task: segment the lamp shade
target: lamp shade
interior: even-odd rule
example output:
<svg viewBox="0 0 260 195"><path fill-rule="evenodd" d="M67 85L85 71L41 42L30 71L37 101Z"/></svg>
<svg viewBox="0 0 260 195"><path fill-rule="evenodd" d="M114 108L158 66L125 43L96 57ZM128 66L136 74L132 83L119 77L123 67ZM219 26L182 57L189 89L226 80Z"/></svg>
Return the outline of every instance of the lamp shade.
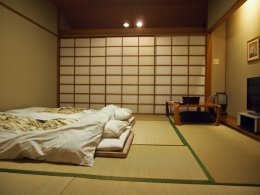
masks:
<svg viewBox="0 0 260 195"><path fill-rule="evenodd" d="M215 96L214 97L214 103L217 104L221 105L221 112L222 114L226 114L226 111L228 102L227 95L223 92L217 92Z"/></svg>
<svg viewBox="0 0 260 195"><path fill-rule="evenodd" d="M224 93L217 93L215 96L215 103L222 105L226 105L227 103L227 95Z"/></svg>

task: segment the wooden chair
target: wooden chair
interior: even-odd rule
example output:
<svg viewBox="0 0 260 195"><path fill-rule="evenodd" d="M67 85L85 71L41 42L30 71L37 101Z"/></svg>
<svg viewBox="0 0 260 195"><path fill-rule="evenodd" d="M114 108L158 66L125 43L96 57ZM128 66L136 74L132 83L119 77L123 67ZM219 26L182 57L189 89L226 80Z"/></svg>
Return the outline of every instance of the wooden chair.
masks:
<svg viewBox="0 0 260 195"><path fill-rule="evenodd" d="M213 121L215 125L219 125L220 114L221 106L213 103L214 102L214 98L212 96L208 96L210 97L207 97L205 103L201 104L186 104L174 103L173 106L173 110L174 114L173 119L174 117L174 123L177 125L181 125L183 121L184 122L193 123L213 123ZM180 107L185 107L190 108L188 107L193 107L197 108L197 111L188 111L180 112ZM205 109L205 111L201 111L201 107Z"/></svg>

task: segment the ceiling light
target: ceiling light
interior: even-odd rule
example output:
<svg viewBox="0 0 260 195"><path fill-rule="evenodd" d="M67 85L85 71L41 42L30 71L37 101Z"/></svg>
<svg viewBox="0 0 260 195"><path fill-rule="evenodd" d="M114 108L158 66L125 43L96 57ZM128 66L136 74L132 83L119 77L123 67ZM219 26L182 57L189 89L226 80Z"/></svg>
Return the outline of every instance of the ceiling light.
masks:
<svg viewBox="0 0 260 195"><path fill-rule="evenodd" d="M130 26L128 22L126 22L122 25L126 28L128 28Z"/></svg>
<svg viewBox="0 0 260 195"><path fill-rule="evenodd" d="M137 21L136 26L138 27L142 27L143 25L142 21Z"/></svg>

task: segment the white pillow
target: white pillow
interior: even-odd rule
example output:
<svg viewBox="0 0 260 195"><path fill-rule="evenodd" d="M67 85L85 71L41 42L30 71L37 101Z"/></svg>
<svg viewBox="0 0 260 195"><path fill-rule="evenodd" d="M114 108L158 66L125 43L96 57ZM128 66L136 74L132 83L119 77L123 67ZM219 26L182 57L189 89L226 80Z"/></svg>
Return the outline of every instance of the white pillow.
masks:
<svg viewBox="0 0 260 195"><path fill-rule="evenodd" d="M132 110L131 110L127 108L119 108L115 110L115 119L118 120L125 120L129 119L132 115Z"/></svg>
<svg viewBox="0 0 260 195"><path fill-rule="evenodd" d="M100 111L105 113L109 115L110 119L116 119L114 117L114 113L116 109L120 108L120 107L113 105L109 105L107 106L102 108Z"/></svg>
<svg viewBox="0 0 260 195"><path fill-rule="evenodd" d="M104 128L104 131L102 137L105 138L116 138L120 136L124 131L125 129L128 124L126 121L114 120L109 120L106 124Z"/></svg>

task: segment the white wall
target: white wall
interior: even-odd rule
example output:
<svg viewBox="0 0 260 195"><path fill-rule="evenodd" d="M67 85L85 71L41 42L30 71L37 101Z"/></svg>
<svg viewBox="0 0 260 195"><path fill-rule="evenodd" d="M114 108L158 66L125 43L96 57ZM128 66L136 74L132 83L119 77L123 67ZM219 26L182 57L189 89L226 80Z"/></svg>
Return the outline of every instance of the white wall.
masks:
<svg viewBox="0 0 260 195"><path fill-rule="evenodd" d="M211 72L211 95L217 94L215 93L217 92L225 92L226 76L226 22L224 22L211 34L212 38L212 53ZM218 62L213 62L216 61Z"/></svg>
<svg viewBox="0 0 260 195"><path fill-rule="evenodd" d="M248 63L247 60L247 41L248 41L260 35L260 0L247 0L227 21L227 50L226 73L226 90L229 98L228 103L228 113L231 115L236 116L237 112L246 111L246 79L249 77L260 76L260 60Z"/></svg>
<svg viewBox="0 0 260 195"><path fill-rule="evenodd" d="M209 0L208 5L208 13L207 28L210 29L214 24L218 22L221 18L233 5L239 1L240 0Z"/></svg>
<svg viewBox="0 0 260 195"><path fill-rule="evenodd" d="M0 89L1 93L0 98L0 111L4 111L9 109L33 106L45 106L52 107L56 106L57 86L57 34L57 11L51 2L43 0L29 0L25 1L17 0L3 0L4 5L0 5L0 24L1 28L0 33ZM20 15L7 8L10 7L21 14Z"/></svg>
<svg viewBox="0 0 260 195"><path fill-rule="evenodd" d="M57 9L54 5L50 0L1 0L2 2L16 11L20 13L38 23L44 27L55 33L57 33L58 30L57 25Z"/></svg>

